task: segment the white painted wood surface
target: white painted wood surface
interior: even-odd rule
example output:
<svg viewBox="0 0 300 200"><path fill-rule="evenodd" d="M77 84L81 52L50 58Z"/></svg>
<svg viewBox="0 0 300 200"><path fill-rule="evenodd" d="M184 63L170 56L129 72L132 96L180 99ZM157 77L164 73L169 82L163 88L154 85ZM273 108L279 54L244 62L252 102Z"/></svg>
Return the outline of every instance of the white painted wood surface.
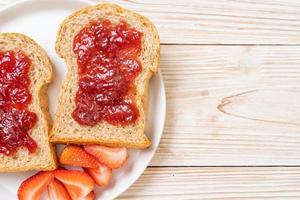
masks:
<svg viewBox="0 0 300 200"><path fill-rule="evenodd" d="M148 168L142 176L131 188L118 198L120 200L141 200L152 200L156 199L163 200L172 200L176 199L187 200L240 200L266 200L264 199L281 200L300 199L300 168L257 168L253 167L247 168L201 168L197 167L193 168Z"/></svg>
<svg viewBox="0 0 300 200"><path fill-rule="evenodd" d="M205 0L123 0L112 0L114 2L139 12L148 17L155 23L160 33L162 45L161 68L165 81L168 100L167 121L160 147L150 166L137 182L118 199L260 199L300 199L300 97L300 0L221 0L217 1ZM0 8L15 2L20 0L0 0Z"/></svg>
<svg viewBox="0 0 300 200"><path fill-rule="evenodd" d="M214 46L170 45L162 47L161 60L161 66L167 93L167 116L165 129L159 149L151 165L156 166L206 166L281 165L300 165L300 103L300 46L226 46L218 45Z"/></svg>

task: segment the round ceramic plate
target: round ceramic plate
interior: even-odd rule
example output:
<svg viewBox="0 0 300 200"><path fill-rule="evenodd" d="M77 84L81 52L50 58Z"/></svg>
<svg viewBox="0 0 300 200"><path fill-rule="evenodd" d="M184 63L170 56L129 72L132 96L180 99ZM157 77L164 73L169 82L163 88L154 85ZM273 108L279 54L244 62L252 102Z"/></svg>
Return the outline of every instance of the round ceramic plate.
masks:
<svg viewBox="0 0 300 200"><path fill-rule="evenodd" d="M53 117L56 108L56 104L62 80L66 73L66 66L63 61L55 54L54 45L57 31L60 24L68 15L77 10L93 4L92 2L81 0L30 0L28 1L22 1L16 4L10 6L0 11L0 32L17 32L25 34L32 38L42 46L47 52L53 64L56 78L49 88L48 93L50 100L50 111ZM147 166L152 158L158 146L164 126L166 103L165 92L161 74L159 73L150 80L149 94L148 117L146 134L152 141L152 146L146 150L129 150L129 159L122 168L113 172L113 177L109 185L104 188L96 188L96 199L112 199L118 196L130 186L140 176ZM24 173L8 173L0 174L0 188L1 200L9 200L16 199L18 187L23 180L36 172L28 172Z"/></svg>

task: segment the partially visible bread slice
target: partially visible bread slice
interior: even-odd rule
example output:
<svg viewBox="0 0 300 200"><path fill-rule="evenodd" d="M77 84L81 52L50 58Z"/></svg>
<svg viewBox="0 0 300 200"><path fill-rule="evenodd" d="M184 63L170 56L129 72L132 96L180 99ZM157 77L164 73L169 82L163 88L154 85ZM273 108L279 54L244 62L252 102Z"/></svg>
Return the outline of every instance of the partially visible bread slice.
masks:
<svg viewBox="0 0 300 200"><path fill-rule="evenodd" d="M58 55L64 59L68 67L68 72L63 82L58 102L58 106L53 127L50 134L50 141L60 143L76 143L80 144L89 143L100 144L110 146L120 146L132 148L146 148L150 146L152 142L145 136L147 96L149 79L158 69L160 46L159 36L157 31L153 24L145 17L114 4L105 3L83 9L73 14L63 21L58 32L56 43L56 51ZM75 107L75 96L78 89L78 73L77 58L73 51L73 40L77 33L81 30L92 20L98 20L100 19L109 19L113 24L117 24L122 20L127 22L130 26L143 33L142 44L142 51L139 57L143 67L143 71L139 74L134 83L137 89L136 102L140 115L136 122L132 125L124 126L114 126L104 121L99 123L94 126L83 126L79 124L72 118L71 114Z"/></svg>
<svg viewBox="0 0 300 200"><path fill-rule="evenodd" d="M32 98L31 102L28 108L30 112L34 112L37 116L38 120L34 127L30 130L29 135L37 142L37 151L30 154L26 148L20 148L16 154L12 156L6 156L0 153L0 172L24 171L31 170L52 170L56 168L55 150L54 146L50 145L48 136L50 117L48 111L48 99L46 94L47 86L52 80L52 66L45 51L36 43L31 39L23 34L13 33L4 33L0 35L0 51L5 51L21 49L31 60L30 77L31 82L30 87Z"/></svg>

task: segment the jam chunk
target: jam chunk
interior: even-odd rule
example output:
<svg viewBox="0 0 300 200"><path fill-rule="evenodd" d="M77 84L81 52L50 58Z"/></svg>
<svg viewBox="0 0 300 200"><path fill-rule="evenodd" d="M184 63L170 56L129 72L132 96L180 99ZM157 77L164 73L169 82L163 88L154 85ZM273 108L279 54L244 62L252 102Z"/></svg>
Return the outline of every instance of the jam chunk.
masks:
<svg viewBox="0 0 300 200"><path fill-rule="evenodd" d="M31 96L29 88L30 83L29 72L31 64L31 60L21 51L4 51L0 53L0 153L7 155L13 155L20 147L24 146L32 153L36 151L37 145L35 141L30 137L28 133L38 120L36 114L27 110L28 106L31 101Z"/></svg>
<svg viewBox="0 0 300 200"><path fill-rule="evenodd" d="M134 29L129 27L127 23L122 21L115 25L108 20L101 20L97 21L92 21L88 24L75 36L73 44L73 50L77 57L79 80L79 88L76 94L75 101L76 107L71 116L80 124L92 126L103 120L114 125L128 125L133 123L139 118L139 111L135 103L135 97L136 89L134 85L135 80L142 70L142 65L139 59L139 56L142 50L142 33Z"/></svg>

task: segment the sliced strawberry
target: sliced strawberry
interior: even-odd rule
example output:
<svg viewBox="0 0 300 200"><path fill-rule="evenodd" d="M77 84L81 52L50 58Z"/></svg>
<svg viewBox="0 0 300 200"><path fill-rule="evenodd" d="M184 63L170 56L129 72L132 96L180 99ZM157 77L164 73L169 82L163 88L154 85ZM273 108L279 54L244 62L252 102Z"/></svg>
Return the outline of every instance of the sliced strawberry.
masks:
<svg viewBox="0 0 300 200"><path fill-rule="evenodd" d="M99 165L97 169L85 168L84 167L85 172L87 172L94 180L99 186L106 186L109 182L111 178L112 174L112 169L104 165L99 163Z"/></svg>
<svg viewBox="0 0 300 200"><path fill-rule="evenodd" d="M96 157L100 162L104 164L110 168L115 169L120 167L124 164L128 157L127 149L125 148L114 148L97 145L88 145L83 148L87 151L87 152Z"/></svg>
<svg viewBox="0 0 300 200"><path fill-rule="evenodd" d="M40 172L36 174L23 181L18 190L18 196L19 200L39 200L41 195L46 188L48 184L52 181L54 177L52 173L50 172Z"/></svg>
<svg viewBox="0 0 300 200"><path fill-rule="evenodd" d="M70 195L72 199L78 199L82 198L86 196L93 190L95 186L95 182L94 181L87 173L79 171L73 170L55 170L54 173L55 178L62 182L66 188Z"/></svg>
<svg viewBox="0 0 300 200"><path fill-rule="evenodd" d="M86 196L82 198L78 199L75 200L94 200L94 192L93 191L91 192Z"/></svg>
<svg viewBox="0 0 300 200"><path fill-rule="evenodd" d="M56 180L53 180L48 186L48 195L50 200L71 200L71 198L68 193L68 192L64 186L63 184Z"/></svg>
<svg viewBox="0 0 300 200"><path fill-rule="evenodd" d="M89 154L80 147L78 146L66 146L60 156L60 158L59 160L61 164L64 164L74 166L90 168L97 168L98 164L97 165L98 161L93 156Z"/></svg>

